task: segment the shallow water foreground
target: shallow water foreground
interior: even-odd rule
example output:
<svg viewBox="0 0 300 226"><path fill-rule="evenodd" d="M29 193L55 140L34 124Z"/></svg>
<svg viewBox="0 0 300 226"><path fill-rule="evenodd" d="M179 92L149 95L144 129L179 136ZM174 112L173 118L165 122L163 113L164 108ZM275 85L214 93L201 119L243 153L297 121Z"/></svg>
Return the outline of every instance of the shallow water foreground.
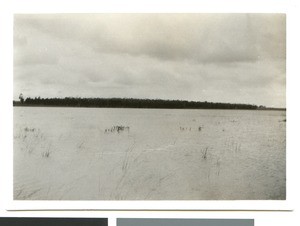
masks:
<svg viewBox="0 0 300 226"><path fill-rule="evenodd" d="M286 111L230 110L127 109L79 108L14 107L14 199L19 200L267 200L281 200L286 198Z"/></svg>

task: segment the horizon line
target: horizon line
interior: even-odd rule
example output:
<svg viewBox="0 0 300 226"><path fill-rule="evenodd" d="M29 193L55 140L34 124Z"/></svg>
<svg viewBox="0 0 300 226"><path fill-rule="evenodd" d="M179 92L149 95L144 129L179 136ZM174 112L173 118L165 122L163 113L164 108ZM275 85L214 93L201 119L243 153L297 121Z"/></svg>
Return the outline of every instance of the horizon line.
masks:
<svg viewBox="0 0 300 226"><path fill-rule="evenodd" d="M42 97L40 96L36 97L32 97L28 96L30 97L24 98L25 101L27 98L36 99L34 98L47 99L64 99L68 98L81 99L122 99L141 100L150 100L173 101L189 102L208 103L214 103L223 104L250 105L255 106L259 108L261 107L271 109L286 109L286 107L272 107L259 104L244 103L230 102L222 102L206 101L202 101L198 100L198 101L193 100L179 99L170 99L152 98L143 98L125 97L77 97L72 96L58 97ZM19 98L18 100L13 99L14 102L20 102Z"/></svg>

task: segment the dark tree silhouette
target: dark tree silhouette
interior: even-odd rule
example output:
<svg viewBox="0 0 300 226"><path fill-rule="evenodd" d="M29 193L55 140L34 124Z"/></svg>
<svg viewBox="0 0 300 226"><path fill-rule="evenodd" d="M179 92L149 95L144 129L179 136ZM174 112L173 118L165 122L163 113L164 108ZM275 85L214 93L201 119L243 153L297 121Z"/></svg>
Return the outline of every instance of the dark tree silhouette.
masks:
<svg viewBox="0 0 300 226"><path fill-rule="evenodd" d="M72 97L58 98L45 98L37 97L33 98L27 97L24 103L28 106L50 106L73 107L84 107L117 108L155 108L178 109L255 109L259 108L256 105L244 104L220 103L206 102L202 102L179 100L172 100L150 99L144 99L122 98L76 98Z"/></svg>

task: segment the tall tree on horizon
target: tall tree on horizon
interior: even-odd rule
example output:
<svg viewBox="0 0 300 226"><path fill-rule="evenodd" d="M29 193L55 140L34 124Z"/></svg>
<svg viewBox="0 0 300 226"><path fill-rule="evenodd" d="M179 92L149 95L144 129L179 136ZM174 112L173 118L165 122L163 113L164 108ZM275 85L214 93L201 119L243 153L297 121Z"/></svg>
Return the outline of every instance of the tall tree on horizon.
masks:
<svg viewBox="0 0 300 226"><path fill-rule="evenodd" d="M19 95L20 102L23 104L24 102L24 97L22 93Z"/></svg>

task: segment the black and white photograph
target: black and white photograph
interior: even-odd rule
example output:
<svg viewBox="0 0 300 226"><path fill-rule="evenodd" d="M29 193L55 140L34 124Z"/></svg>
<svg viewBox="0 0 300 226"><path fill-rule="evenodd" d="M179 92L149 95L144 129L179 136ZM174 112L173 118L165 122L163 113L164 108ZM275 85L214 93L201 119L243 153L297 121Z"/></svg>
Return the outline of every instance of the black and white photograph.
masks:
<svg viewBox="0 0 300 226"><path fill-rule="evenodd" d="M13 173L13 200L106 200L147 201L188 200L192 201L207 200L286 200L286 18L286 14L262 13L128 13L124 14L110 13L92 13L70 14L59 13L55 14L15 14L13 24Z"/></svg>

